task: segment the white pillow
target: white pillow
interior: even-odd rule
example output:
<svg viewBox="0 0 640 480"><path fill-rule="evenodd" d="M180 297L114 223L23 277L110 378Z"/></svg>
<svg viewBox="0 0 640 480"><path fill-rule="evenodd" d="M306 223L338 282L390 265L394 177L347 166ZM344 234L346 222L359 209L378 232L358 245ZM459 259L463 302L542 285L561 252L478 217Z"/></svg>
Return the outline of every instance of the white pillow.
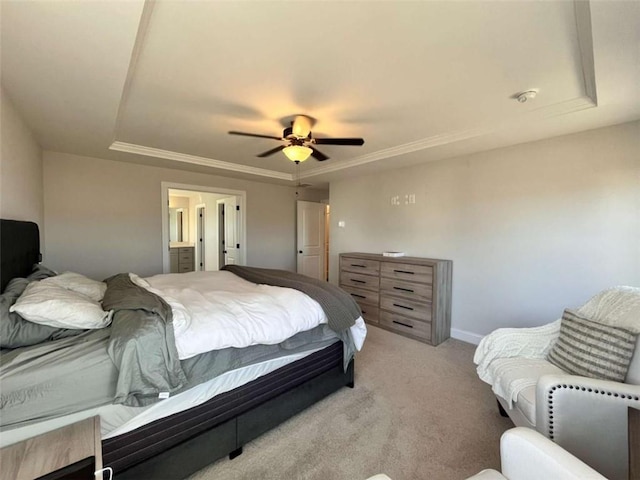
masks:
<svg viewBox="0 0 640 480"><path fill-rule="evenodd" d="M57 285L64 288L87 296L91 299L99 303L103 298L107 288L106 283L94 280L78 273L68 272L63 272L65 273L42 280L44 282Z"/></svg>
<svg viewBox="0 0 640 480"><path fill-rule="evenodd" d="M99 303L80 293L69 290L53 283L41 281L30 283L14 305L10 307L10 312L16 312L26 320L36 323L60 328L83 329L94 329L106 327L111 323L112 311L105 312Z"/></svg>

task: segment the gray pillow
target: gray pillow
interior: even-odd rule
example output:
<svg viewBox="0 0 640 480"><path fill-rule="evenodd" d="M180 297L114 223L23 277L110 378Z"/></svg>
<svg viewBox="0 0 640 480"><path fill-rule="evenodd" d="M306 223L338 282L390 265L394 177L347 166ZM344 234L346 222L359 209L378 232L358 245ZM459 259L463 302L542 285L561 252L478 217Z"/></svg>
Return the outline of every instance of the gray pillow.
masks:
<svg viewBox="0 0 640 480"><path fill-rule="evenodd" d="M58 275L54 270L52 270L41 264L34 264L33 267L32 272L27 278L27 280L32 281L40 280Z"/></svg>
<svg viewBox="0 0 640 480"><path fill-rule="evenodd" d="M37 269L27 278L15 278L11 280L0 297L0 348L16 348L33 345L44 342L81 334L85 330L73 329L63 329L37 324L24 319L18 314L8 310L23 292L31 279L36 278L45 278L52 275L41 269Z"/></svg>
<svg viewBox="0 0 640 480"><path fill-rule="evenodd" d="M559 336L556 342L548 353L547 360L569 373L577 375L600 379L624 382L635 348L637 334L623 328L598 323L584 318L572 311L567 309L562 316Z"/></svg>

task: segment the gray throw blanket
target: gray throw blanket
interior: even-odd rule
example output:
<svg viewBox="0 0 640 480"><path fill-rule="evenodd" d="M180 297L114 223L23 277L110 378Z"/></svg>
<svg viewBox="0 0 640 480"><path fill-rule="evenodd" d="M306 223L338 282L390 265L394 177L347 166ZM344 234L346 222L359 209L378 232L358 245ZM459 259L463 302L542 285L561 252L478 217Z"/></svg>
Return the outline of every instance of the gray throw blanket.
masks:
<svg viewBox="0 0 640 480"><path fill-rule="evenodd" d="M352 297L343 290L327 282L322 281L296 273L287 271L234 265L227 265L222 268L246 280L254 283L291 288L298 290L306 294L320 304L328 319L329 327L336 332L343 332L355 324L355 320L361 316L361 310Z"/></svg>
<svg viewBox="0 0 640 480"><path fill-rule="evenodd" d="M114 403L123 403L130 406L143 406L156 402L161 392L172 393L178 391L187 384L187 379L181 366L176 347L170 306L161 298L132 282L128 274L122 273L106 279L107 289L102 303L104 310L114 310L108 349L109 355L119 371Z"/></svg>

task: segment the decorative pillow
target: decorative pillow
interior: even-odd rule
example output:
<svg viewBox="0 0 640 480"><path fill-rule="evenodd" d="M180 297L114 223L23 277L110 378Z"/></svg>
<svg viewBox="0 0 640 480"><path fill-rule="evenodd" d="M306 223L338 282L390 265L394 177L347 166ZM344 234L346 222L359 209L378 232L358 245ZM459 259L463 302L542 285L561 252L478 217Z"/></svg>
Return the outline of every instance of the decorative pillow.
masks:
<svg viewBox="0 0 640 480"><path fill-rule="evenodd" d="M61 328L92 329L107 327L111 321L111 312L104 312L99 303L82 294L64 288L58 285L42 281L30 283L14 305L10 307L10 312L17 312L25 319L35 323Z"/></svg>
<svg viewBox="0 0 640 480"><path fill-rule="evenodd" d="M584 318L567 308L562 317L559 336L547 356L548 361L569 373L593 378L623 382L625 378L634 352L637 334L623 328L597 323Z"/></svg>
<svg viewBox="0 0 640 480"><path fill-rule="evenodd" d="M83 332L83 330L73 329L61 329L35 323L25 320L17 313L9 312L10 308L24 291L29 282L26 278L16 278L10 281L2 295L0 295L0 348L18 348L33 345L44 342L77 335Z"/></svg>
<svg viewBox="0 0 640 480"><path fill-rule="evenodd" d="M41 282L49 284L54 284L64 288L84 295L96 302L100 302L103 298L107 287L106 283L90 279L82 274L70 272L65 272L53 277L45 279Z"/></svg>

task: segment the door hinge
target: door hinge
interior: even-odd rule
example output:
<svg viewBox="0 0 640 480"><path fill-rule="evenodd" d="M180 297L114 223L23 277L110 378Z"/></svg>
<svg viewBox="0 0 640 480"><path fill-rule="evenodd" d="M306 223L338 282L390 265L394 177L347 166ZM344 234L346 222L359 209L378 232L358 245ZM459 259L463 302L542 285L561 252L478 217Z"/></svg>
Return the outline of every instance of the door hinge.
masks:
<svg viewBox="0 0 640 480"><path fill-rule="evenodd" d="M240 210L240 206L238 205L236 205L236 210L239 211Z"/></svg>
<svg viewBox="0 0 640 480"><path fill-rule="evenodd" d="M236 244L236 248L240 248L240 244L238 244L240 243Z"/></svg>

